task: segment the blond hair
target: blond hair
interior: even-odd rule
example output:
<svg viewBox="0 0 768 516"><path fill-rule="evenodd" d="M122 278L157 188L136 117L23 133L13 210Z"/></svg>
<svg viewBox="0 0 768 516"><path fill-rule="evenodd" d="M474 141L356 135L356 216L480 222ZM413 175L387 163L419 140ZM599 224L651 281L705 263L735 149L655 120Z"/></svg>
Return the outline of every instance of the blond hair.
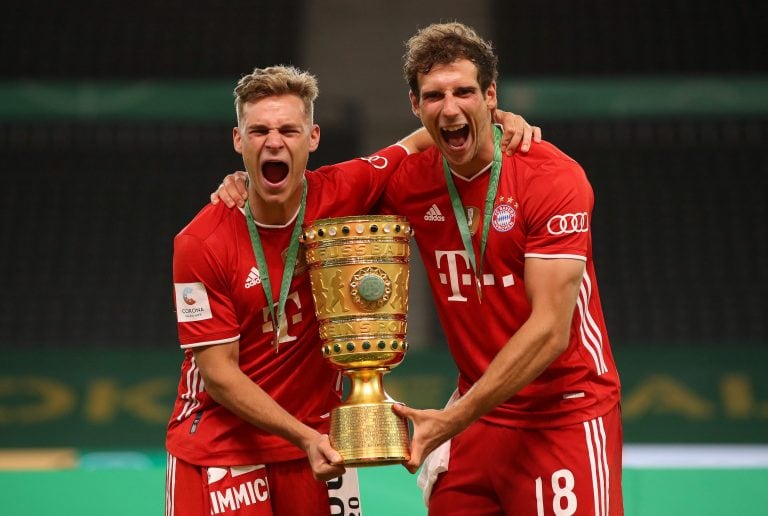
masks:
<svg viewBox="0 0 768 516"><path fill-rule="evenodd" d="M418 81L418 73L426 74L436 65L442 65L451 63L458 59L466 59L474 63L478 71L478 83L484 93L492 82L496 81L498 76L498 59L493 50L491 43L481 38L472 28L457 22L434 24L420 30L406 42L406 52L403 57L403 72L406 80L412 92L418 97L419 92Z"/></svg>
<svg viewBox="0 0 768 516"><path fill-rule="evenodd" d="M233 92L235 99L235 108L239 125L241 120L244 104L271 96L289 94L293 94L299 97L303 102L305 111L309 116L310 124L313 120L314 103L319 93L318 84L315 76L292 66L279 65L265 68L255 68L253 72L241 78L238 82Z"/></svg>

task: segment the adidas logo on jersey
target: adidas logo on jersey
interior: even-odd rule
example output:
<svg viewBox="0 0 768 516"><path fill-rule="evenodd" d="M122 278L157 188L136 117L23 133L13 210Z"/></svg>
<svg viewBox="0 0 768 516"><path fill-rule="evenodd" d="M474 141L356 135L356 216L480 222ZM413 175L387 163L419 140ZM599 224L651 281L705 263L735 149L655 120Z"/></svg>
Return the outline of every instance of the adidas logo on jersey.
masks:
<svg viewBox="0 0 768 516"><path fill-rule="evenodd" d="M445 221L445 217L444 217L439 209L436 204L433 204L424 216L424 221L431 221L440 222Z"/></svg>
<svg viewBox="0 0 768 516"><path fill-rule="evenodd" d="M247 289L261 283L260 273L256 267L252 267L251 271L249 273L245 283L245 288Z"/></svg>

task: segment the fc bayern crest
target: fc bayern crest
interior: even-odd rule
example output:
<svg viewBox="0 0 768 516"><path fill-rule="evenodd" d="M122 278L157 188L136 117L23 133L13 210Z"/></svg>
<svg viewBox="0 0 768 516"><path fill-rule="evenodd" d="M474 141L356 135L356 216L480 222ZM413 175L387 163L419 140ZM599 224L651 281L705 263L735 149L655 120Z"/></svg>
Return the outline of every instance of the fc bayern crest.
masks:
<svg viewBox="0 0 768 516"><path fill-rule="evenodd" d="M499 204L494 210L492 217L492 224L495 230L499 232L506 232L512 229L514 226L516 218L516 211L510 204Z"/></svg>

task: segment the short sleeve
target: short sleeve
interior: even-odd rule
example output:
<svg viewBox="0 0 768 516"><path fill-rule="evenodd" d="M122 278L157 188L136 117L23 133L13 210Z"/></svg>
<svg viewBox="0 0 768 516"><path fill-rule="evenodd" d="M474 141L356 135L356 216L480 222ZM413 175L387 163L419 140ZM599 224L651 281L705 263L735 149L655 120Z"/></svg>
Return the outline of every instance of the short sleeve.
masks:
<svg viewBox="0 0 768 516"><path fill-rule="evenodd" d="M591 238L591 217L594 200L593 191L582 168L574 161L566 159L552 159L543 163L530 174L522 207L528 231L528 237L525 252L525 257L568 258L586 260L589 253Z"/></svg>
<svg viewBox="0 0 768 516"><path fill-rule="evenodd" d="M205 243L195 236L181 234L174 240L173 275L178 334L181 347L190 347L224 343L239 339L239 326L227 283L219 259Z"/></svg>

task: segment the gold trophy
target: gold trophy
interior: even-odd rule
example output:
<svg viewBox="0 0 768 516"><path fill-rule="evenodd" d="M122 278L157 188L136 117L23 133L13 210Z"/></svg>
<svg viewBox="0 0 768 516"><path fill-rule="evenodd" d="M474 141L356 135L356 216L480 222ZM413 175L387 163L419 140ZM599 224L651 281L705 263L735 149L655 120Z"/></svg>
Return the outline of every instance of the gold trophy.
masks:
<svg viewBox="0 0 768 516"><path fill-rule="evenodd" d="M350 379L350 390L342 404L331 412L330 443L342 456L346 465L358 466L402 463L410 458L407 421L392 412L393 401L383 388L383 376L402 361L407 350L406 333L406 318L408 299L410 225L403 216L360 216L318 220L304 228L302 239L305 247L324 357Z"/></svg>

